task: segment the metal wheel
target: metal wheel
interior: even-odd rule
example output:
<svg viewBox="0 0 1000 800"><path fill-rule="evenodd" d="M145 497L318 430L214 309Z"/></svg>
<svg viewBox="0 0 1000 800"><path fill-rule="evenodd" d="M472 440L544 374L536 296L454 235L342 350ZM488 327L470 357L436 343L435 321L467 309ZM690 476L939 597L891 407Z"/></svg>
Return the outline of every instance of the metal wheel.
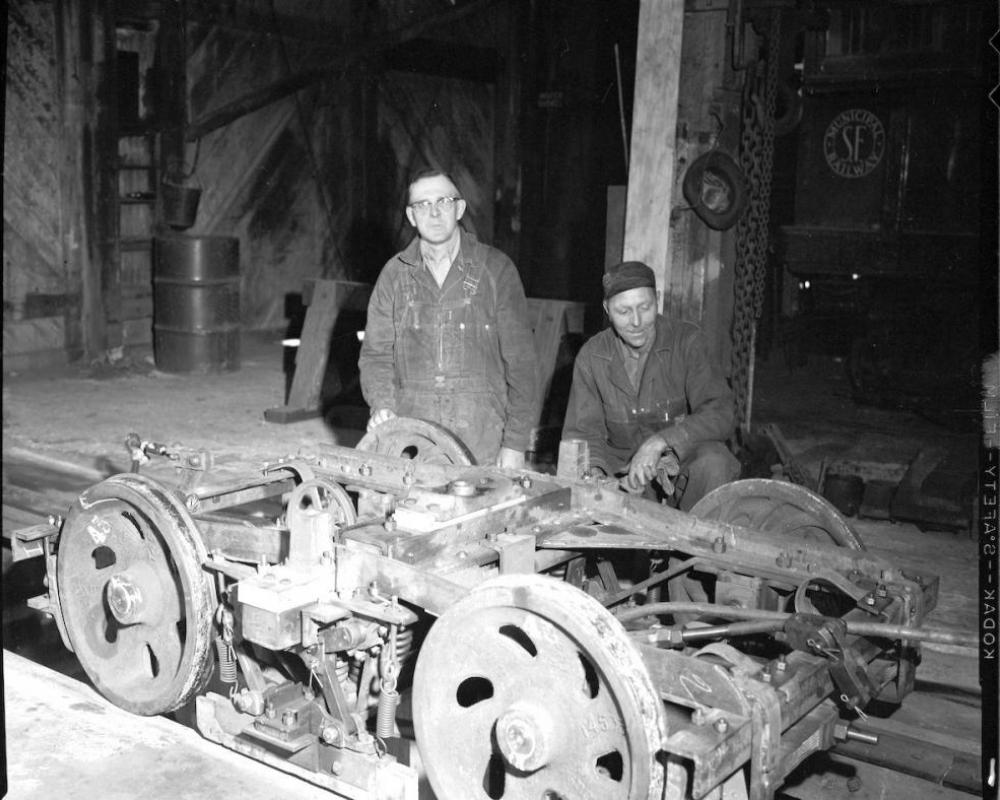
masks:
<svg viewBox="0 0 1000 800"><path fill-rule="evenodd" d="M664 769L655 758L665 737L664 708L637 649L619 622L597 601L565 583L539 575L509 575L487 581L450 608L432 626L418 656L414 678L413 709L416 739L431 785L442 800L459 799L604 800L662 798Z"/></svg>
<svg viewBox="0 0 1000 800"><path fill-rule="evenodd" d="M440 425L416 418L396 417L381 423L365 434L355 447L359 450L410 459L425 463L469 466L476 463L470 450L452 433Z"/></svg>
<svg viewBox="0 0 1000 800"><path fill-rule="evenodd" d="M715 520L759 530L777 532L796 538L806 543L834 544L856 550L865 550L863 543L832 504L817 494L797 484L767 479L747 479L726 484L715 489L696 503L689 513L704 519Z"/></svg>
<svg viewBox="0 0 1000 800"><path fill-rule="evenodd" d="M127 474L114 476L85 491L68 514L59 539L56 570L58 594L70 644L95 687L113 703L135 714L152 715L169 712L186 703L205 685L214 663L210 649L215 598L211 582L201 566L206 554L200 536L184 506L173 494L148 477Z"/></svg>
<svg viewBox="0 0 1000 800"><path fill-rule="evenodd" d="M335 525L351 525L357 521L356 510L349 494L338 484L318 479L304 481L293 489L289 496L286 513L289 527L302 521L306 521L320 513L330 513Z"/></svg>

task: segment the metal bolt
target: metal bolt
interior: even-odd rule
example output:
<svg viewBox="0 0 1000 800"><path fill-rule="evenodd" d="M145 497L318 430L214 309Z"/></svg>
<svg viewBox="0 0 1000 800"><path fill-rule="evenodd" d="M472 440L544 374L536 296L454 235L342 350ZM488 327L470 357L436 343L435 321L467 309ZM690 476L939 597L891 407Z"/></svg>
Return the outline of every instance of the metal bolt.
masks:
<svg viewBox="0 0 1000 800"><path fill-rule="evenodd" d="M383 524L384 529L389 532L395 531L397 527L397 521L392 517L388 517Z"/></svg>
<svg viewBox="0 0 1000 800"><path fill-rule="evenodd" d="M520 482L521 486L525 489L529 489L532 487L533 483L530 477L526 476L522 476Z"/></svg>
<svg viewBox="0 0 1000 800"><path fill-rule="evenodd" d="M712 548L715 553L721 554L726 552L726 543L723 537L717 537L713 542Z"/></svg>
<svg viewBox="0 0 1000 800"><path fill-rule="evenodd" d="M780 672L785 672L787 668L786 656L783 654L780 655L776 665L777 670Z"/></svg>
<svg viewBox="0 0 1000 800"><path fill-rule="evenodd" d="M770 683L772 680L772 675L770 671L766 668L764 672L762 673L761 678L765 683Z"/></svg>
<svg viewBox="0 0 1000 800"><path fill-rule="evenodd" d="M188 494L185 499L185 505L189 511L197 511L200 505L200 499L197 495L193 494Z"/></svg>
<svg viewBox="0 0 1000 800"><path fill-rule="evenodd" d="M704 708L698 707L692 711L691 722L697 726L703 726L706 722L706 714Z"/></svg>
<svg viewBox="0 0 1000 800"><path fill-rule="evenodd" d="M327 744L334 745L338 745L342 743L343 739L342 731L335 725L326 725L321 732L321 739ZM334 762L335 773L339 767L339 762Z"/></svg>
<svg viewBox="0 0 1000 800"><path fill-rule="evenodd" d="M876 593L877 597L882 598L887 597L887 587L883 584L879 584L876 589Z"/></svg>
<svg viewBox="0 0 1000 800"><path fill-rule="evenodd" d="M370 465L366 464L362 464L359 468L359 474L364 477L369 477L372 473L372 469Z"/></svg>
<svg viewBox="0 0 1000 800"><path fill-rule="evenodd" d="M331 772L336 775L340 775L343 771L343 767L342 763L338 760L333 762L331 766Z"/></svg>
<svg viewBox="0 0 1000 800"><path fill-rule="evenodd" d="M724 718L720 718L715 721L714 725L714 729L720 734L724 734L728 731L729 727L728 721Z"/></svg>
<svg viewBox="0 0 1000 800"><path fill-rule="evenodd" d="M875 605L876 601L875 597L869 593L864 600L865 604L871 606Z"/></svg>
<svg viewBox="0 0 1000 800"><path fill-rule="evenodd" d="M861 790L862 786L862 782L861 778L855 775L848 778L847 783L847 788L850 793L855 793Z"/></svg>
<svg viewBox="0 0 1000 800"><path fill-rule="evenodd" d="M287 710L282 715L281 722L284 727L291 727L297 723L297 712L293 710Z"/></svg>
<svg viewBox="0 0 1000 800"><path fill-rule="evenodd" d="M539 769L549 762L555 737L552 722L546 713L530 706L514 705L502 714L496 723L495 733L498 746L506 762L518 770L531 771Z"/></svg>

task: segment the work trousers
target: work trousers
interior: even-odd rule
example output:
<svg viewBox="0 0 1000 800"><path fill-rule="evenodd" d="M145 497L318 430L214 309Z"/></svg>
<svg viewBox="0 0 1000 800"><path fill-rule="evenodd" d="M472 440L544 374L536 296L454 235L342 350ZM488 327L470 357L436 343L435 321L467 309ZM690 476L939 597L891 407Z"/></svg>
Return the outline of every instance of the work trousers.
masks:
<svg viewBox="0 0 1000 800"><path fill-rule="evenodd" d="M714 489L737 479L740 474L741 464L723 443L712 441L698 444L680 464L680 476L686 480L677 481L680 497L677 507L684 511L689 511L697 502Z"/></svg>

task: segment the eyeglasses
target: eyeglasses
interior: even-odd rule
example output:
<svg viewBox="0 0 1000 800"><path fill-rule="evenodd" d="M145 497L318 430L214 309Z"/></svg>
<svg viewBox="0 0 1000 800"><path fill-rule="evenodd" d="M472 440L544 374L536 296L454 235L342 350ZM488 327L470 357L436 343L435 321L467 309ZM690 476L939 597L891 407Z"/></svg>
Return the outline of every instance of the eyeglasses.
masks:
<svg viewBox="0 0 1000 800"><path fill-rule="evenodd" d="M409 204L414 211L419 214L427 214L433 208L439 212L450 211L455 207L455 204L462 198L454 196L446 196L432 200L426 199Z"/></svg>

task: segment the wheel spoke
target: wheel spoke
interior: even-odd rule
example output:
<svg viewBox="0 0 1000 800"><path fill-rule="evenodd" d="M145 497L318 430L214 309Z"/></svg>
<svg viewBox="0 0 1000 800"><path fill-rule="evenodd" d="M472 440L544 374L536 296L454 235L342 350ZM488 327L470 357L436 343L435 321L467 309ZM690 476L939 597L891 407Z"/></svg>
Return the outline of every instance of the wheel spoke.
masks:
<svg viewBox="0 0 1000 800"><path fill-rule="evenodd" d="M526 775L507 773L507 789L503 797L520 798L541 798L557 800L625 800L629 797L626 783L612 780L581 764L569 762L550 766Z"/></svg>
<svg viewBox="0 0 1000 800"><path fill-rule="evenodd" d="M180 638L175 629L171 635L170 626L164 626L155 629L144 625L134 625L120 629L118 638L119 644L118 656L122 661L127 660L133 664L131 671L134 675L148 681L162 682L172 680L179 670L182 649Z"/></svg>
<svg viewBox="0 0 1000 800"><path fill-rule="evenodd" d="M463 765L467 767L471 774L485 774L488 768L490 759L493 753L492 734L501 705L492 700L486 700L467 708L459 708L437 722L438 746L445 748L447 752L460 753Z"/></svg>
<svg viewBox="0 0 1000 800"><path fill-rule="evenodd" d="M579 717L581 728L586 739L586 750L596 758L613 751L627 751L628 745L627 738L619 710L608 690L603 687L597 698L588 704L584 713Z"/></svg>

